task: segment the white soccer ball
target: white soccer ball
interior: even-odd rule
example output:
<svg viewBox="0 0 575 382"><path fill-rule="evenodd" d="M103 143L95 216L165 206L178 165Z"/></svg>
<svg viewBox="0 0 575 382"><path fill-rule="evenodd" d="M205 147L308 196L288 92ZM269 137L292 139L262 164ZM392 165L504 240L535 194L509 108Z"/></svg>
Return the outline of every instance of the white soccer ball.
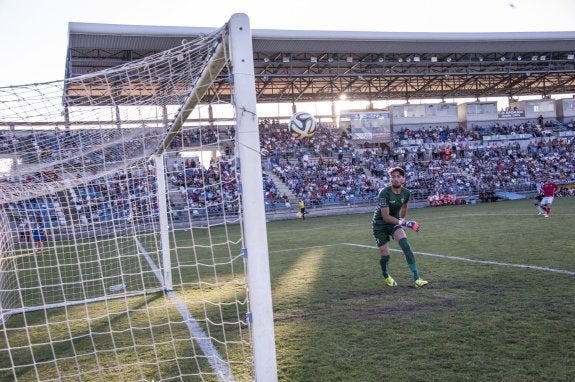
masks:
<svg viewBox="0 0 575 382"><path fill-rule="evenodd" d="M317 124L315 118L310 114L306 112L297 112L291 116L289 122L289 129L291 133L294 137L299 139L313 136L317 129Z"/></svg>

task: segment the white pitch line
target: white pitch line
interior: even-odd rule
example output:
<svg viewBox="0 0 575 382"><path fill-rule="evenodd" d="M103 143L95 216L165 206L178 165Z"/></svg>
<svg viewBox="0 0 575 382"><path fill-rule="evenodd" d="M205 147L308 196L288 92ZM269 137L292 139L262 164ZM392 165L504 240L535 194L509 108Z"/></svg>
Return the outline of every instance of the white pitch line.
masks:
<svg viewBox="0 0 575 382"><path fill-rule="evenodd" d="M269 251L269 253L278 253L295 251L306 250L317 248L322 248L326 247L337 246L341 244L329 244L327 245L319 245L306 247L300 248L292 248L277 250Z"/></svg>
<svg viewBox="0 0 575 382"><path fill-rule="evenodd" d="M167 290L166 294L172 301L184 320L190 333L197 343L207 358L208 362L217 374L219 382L236 382L235 377L205 332L183 302L177 296L175 292ZM139 249L151 268L159 282L164 285L163 277L160 270L153 261L144 247L138 239L134 238Z"/></svg>
<svg viewBox="0 0 575 382"><path fill-rule="evenodd" d="M3 257L0 258L0 263L3 261L15 259L23 257L27 257L37 255L41 255L46 254L39 251L40 252L34 252L26 253L18 255L9 256Z"/></svg>
<svg viewBox="0 0 575 382"><path fill-rule="evenodd" d="M437 254L421 252L413 252L416 254L426 256L435 257L468 262L475 263L492 265L503 266L536 270L551 272L556 273L560 273L575 276L575 272L571 271L540 266L521 264L508 263L484 260L470 259L462 257L456 256L452 256ZM345 245L360 247L364 248L377 249L377 247L368 245L357 244L351 243L342 243ZM401 252L401 250L395 249L390 250L396 252Z"/></svg>

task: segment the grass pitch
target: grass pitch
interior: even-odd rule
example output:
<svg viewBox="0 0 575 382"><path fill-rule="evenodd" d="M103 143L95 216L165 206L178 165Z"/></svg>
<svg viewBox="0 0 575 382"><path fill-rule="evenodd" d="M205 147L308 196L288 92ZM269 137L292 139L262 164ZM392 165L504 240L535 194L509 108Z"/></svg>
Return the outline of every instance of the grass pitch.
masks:
<svg viewBox="0 0 575 382"><path fill-rule="evenodd" d="M503 201L487 204L417 209L410 210L409 217L422 223L421 233L407 232L423 278L431 284L416 290L399 245L392 243L391 273L399 284L396 288L385 287L380 273L378 253L371 232L371 214L316 217L312 208L307 219L270 222L267 227L271 272L279 382L366 381L503 381L575 381L575 303L575 199L555 199L551 218L537 217L531 200ZM35 368L21 366L17 371L18 380L96 381L101 379L94 371L77 374L77 370L92 370L95 359L109 381L177 380L174 376L185 374L184 380L217 380L216 376L197 377L198 369L211 370L205 359L190 359L194 345L180 315L164 295L153 294L108 302L16 315L6 323L0 342L0 380L13 380L10 365L35 363ZM207 267L208 255L201 252L203 266L197 266L198 259L182 257L173 277L187 286L176 291L194 315L201 299L193 281L200 272L204 281L214 276L213 267ZM214 324L209 331L214 337L238 342L235 346L225 345L230 359L239 360L232 368L237 381L251 381L251 365L243 357L249 350L238 341L249 334L243 327L227 328L224 336ZM176 238L182 249L223 235L223 227L215 227L209 238L205 232L183 232ZM239 312L212 307L207 314L227 321ZM243 291L202 289L201 293L236 294L241 300ZM218 266L218 278L238 271L226 266ZM29 341L45 345L29 353L24 347ZM239 235L239 225L226 228ZM51 257L43 255L33 261L48 261ZM119 361L121 368L105 368ZM17 261L32 261L24 256ZM58 362L52 358L62 354Z"/></svg>
<svg viewBox="0 0 575 382"><path fill-rule="evenodd" d="M575 285L575 199L555 199L551 218L537 217L531 200L504 201L488 204L418 209L410 210L409 217L420 222L423 228L420 233L407 232L423 278L431 282L424 288L415 290L403 253L394 250L391 255L391 273L400 286L394 288L386 287L380 274L379 257L371 232L371 214L314 218L312 209L308 219L270 223L268 228L272 277L279 380L287 381L573 381L575 377ZM390 248L399 249L395 242Z"/></svg>

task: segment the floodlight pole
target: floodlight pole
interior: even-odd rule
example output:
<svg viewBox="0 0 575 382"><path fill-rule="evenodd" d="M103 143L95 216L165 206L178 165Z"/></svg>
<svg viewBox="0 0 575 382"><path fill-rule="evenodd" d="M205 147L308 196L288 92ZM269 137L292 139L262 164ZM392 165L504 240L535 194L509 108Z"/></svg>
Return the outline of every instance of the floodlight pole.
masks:
<svg viewBox="0 0 575 382"><path fill-rule="evenodd" d="M232 69L231 80L233 88L236 113L237 146L239 154L241 170L240 174L244 238L247 257L247 269L248 289L251 314L251 329L254 358L255 378L256 382L277 382L277 371L272 301L265 209L263 194L263 186L258 121L256 111L255 81L253 55L252 38L248 17L244 14L234 14L230 19L229 28Z"/></svg>

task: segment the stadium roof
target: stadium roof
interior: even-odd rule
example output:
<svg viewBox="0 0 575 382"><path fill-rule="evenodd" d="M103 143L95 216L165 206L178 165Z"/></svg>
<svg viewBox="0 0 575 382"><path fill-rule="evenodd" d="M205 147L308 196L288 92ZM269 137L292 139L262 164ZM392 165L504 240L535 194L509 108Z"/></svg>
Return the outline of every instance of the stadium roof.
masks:
<svg viewBox="0 0 575 382"><path fill-rule="evenodd" d="M257 96L258 102L286 102L331 101L345 94L348 100L442 99L461 98L510 97L534 95L545 97L557 94L575 93L575 31L561 32L475 33L418 33L264 30L254 29L252 33ZM185 39L212 32L215 28L145 26L79 23L70 23L66 71L66 78L73 77L119 65L180 45ZM222 84L228 79L224 72Z"/></svg>

